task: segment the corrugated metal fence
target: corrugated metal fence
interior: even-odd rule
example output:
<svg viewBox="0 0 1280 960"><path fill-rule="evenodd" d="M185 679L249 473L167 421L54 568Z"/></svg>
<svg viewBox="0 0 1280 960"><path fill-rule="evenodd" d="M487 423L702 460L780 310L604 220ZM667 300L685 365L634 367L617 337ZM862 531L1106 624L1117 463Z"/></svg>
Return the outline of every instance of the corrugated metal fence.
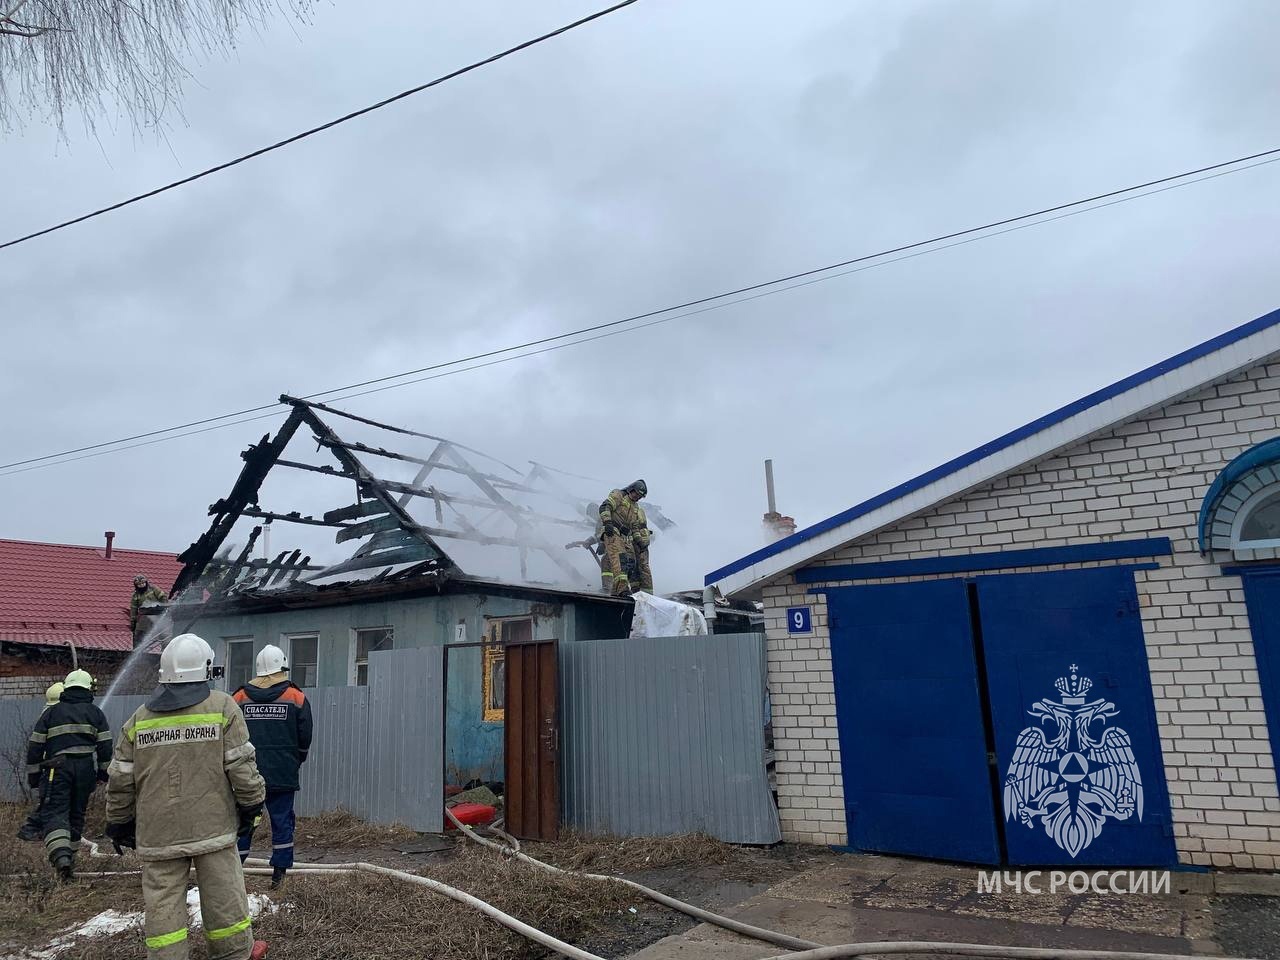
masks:
<svg viewBox="0 0 1280 960"><path fill-rule="evenodd" d="M305 691L311 700L315 726L312 750L302 772L297 812L305 816L343 808L374 823L403 823L424 833L443 830L442 719L438 708L442 695L442 651L441 647L376 652L370 656L369 687L316 688ZM0 699L0 799L20 801L26 739L42 709L43 698ZM114 697L103 707L112 729L117 732L146 697Z"/></svg>
<svg viewBox="0 0 1280 960"><path fill-rule="evenodd" d="M764 732L765 653L762 634L723 634L702 636L578 642L559 646L562 714L563 817L565 824L583 831L627 836L703 832L728 842L766 844L780 840L779 820L766 778Z"/></svg>
<svg viewBox="0 0 1280 960"><path fill-rule="evenodd" d="M370 657L369 686L308 689L315 725L312 750L302 772L297 813L308 815L343 808L373 823L402 823L421 832L437 832L443 830L443 721L439 707L443 694L443 649L439 647L374 652Z"/></svg>
<svg viewBox="0 0 1280 960"><path fill-rule="evenodd" d="M703 832L729 842L765 844L780 840L779 822L767 781L764 756L764 645L759 633L560 643L562 822L579 830L627 836ZM315 723L313 748L303 771L297 812L307 815L343 808L376 823L400 822L425 833L443 829L443 659L441 646L372 653L369 686L309 689ZM0 799L19 800L26 738L43 706L40 698L0 699ZM116 732L145 697L114 697L104 708Z"/></svg>

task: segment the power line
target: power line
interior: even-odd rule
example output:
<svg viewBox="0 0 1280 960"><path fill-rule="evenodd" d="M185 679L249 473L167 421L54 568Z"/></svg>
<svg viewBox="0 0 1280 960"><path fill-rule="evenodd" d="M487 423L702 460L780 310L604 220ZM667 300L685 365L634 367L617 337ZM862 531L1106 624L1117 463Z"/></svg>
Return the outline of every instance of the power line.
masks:
<svg viewBox="0 0 1280 960"><path fill-rule="evenodd" d="M495 350L306 395L302 399L314 399L341 393L332 403L535 356L757 300L769 296L1105 208L1280 161L1280 148L1263 152L1006 219L874 253L657 310ZM2 465L0 477L154 444L275 416L276 402L135 435ZM230 422L207 427L224 419Z"/></svg>
<svg viewBox="0 0 1280 960"><path fill-rule="evenodd" d="M614 5L432 80L264 147L149 191L18 238L0 244L0 251L123 208L212 175L310 137L346 122L372 112L549 40L636 3L639 0L622 0Z"/></svg>

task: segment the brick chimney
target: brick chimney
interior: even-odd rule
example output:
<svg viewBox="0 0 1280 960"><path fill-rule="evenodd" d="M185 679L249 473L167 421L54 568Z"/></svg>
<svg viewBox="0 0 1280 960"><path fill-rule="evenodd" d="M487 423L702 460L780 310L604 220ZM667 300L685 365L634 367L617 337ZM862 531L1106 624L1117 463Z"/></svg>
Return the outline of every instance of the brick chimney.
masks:
<svg viewBox="0 0 1280 960"><path fill-rule="evenodd" d="M797 525L793 518L781 515L776 508L773 472L773 462L768 458L765 462L766 486L768 510L763 517L763 524L768 542L775 542L796 532Z"/></svg>
<svg viewBox="0 0 1280 960"><path fill-rule="evenodd" d="M110 560L113 554L113 542L116 535L115 531L106 531L104 535L105 537L105 559Z"/></svg>

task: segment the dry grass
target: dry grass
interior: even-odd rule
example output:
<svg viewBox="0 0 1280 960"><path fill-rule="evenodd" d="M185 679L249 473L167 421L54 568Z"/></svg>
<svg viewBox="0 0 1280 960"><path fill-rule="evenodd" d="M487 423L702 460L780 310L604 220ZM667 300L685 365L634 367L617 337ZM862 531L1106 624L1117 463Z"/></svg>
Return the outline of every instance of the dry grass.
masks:
<svg viewBox="0 0 1280 960"><path fill-rule="evenodd" d="M95 878L87 876L70 885L58 884L45 856L43 843L18 841L13 835L28 812L25 806L0 804L0 930L4 939L15 938L20 944L45 943L56 933L107 909L141 910L142 900L138 878ZM120 863L80 854L77 867L83 871L107 869L136 869L136 862ZM93 837L100 833L103 802L95 790L95 801L89 809L98 819L98 826L86 828L85 835Z"/></svg>
<svg viewBox="0 0 1280 960"><path fill-rule="evenodd" d="M294 875L280 892L270 894L281 908L255 922L255 936L270 941L273 960L337 960L356 956L364 960L530 960L546 956L546 952L474 911L422 888L389 878L360 874L331 877ZM507 859L471 844L461 844L449 861L421 868L422 873L466 891L551 934L605 956L623 956L681 927L681 918L618 885L555 875ZM142 910L139 877L81 881L67 887L55 884L40 845L0 838L0 873L18 873L18 878L0 882L0 929L22 946L45 946L56 935L106 909ZM760 852L728 845L704 836L623 839L566 833L558 843L526 845L532 855L568 868L607 873L635 873L650 869L715 867L729 871L759 864ZM347 812L299 820L299 844L325 850L390 848L418 837L410 828L367 824ZM143 960L146 951L136 931L77 943L65 960ZM0 813L6 837L11 837L26 810L15 808ZM206 957L203 938L192 937L192 957ZM251 877L250 891L267 893L266 878ZM137 869L133 858L118 863L121 869ZM259 842L266 842L266 830L259 831Z"/></svg>
<svg viewBox="0 0 1280 960"><path fill-rule="evenodd" d="M383 825L370 823L345 810L299 819L295 831L301 849L306 847L340 849L367 848L390 848L416 840L419 835L412 829L401 824ZM264 817L264 824L255 835L255 849L269 833Z"/></svg>
<svg viewBox="0 0 1280 960"><path fill-rule="evenodd" d="M546 952L473 910L417 886L390 878L358 874L332 877L294 876L274 898L282 905L278 912L261 917L254 925L255 937L269 941L273 960L417 960L531 960L547 956ZM449 863L428 871L432 877L476 895L518 918L560 938L608 955L626 955L637 940L648 941L666 932L674 920L666 910L636 898L615 885L563 878L509 861L497 855L471 846ZM92 940L76 948L77 960L143 960L146 951L136 933ZM199 938L192 938L194 960L207 956ZM251 877L250 890L264 890L263 881Z"/></svg>
<svg viewBox="0 0 1280 960"><path fill-rule="evenodd" d="M535 857L568 869L604 873L620 873L679 866L708 866L729 864L752 854L745 850L701 834L689 834L676 836L624 838L583 834L565 830L556 843L527 843L528 852Z"/></svg>

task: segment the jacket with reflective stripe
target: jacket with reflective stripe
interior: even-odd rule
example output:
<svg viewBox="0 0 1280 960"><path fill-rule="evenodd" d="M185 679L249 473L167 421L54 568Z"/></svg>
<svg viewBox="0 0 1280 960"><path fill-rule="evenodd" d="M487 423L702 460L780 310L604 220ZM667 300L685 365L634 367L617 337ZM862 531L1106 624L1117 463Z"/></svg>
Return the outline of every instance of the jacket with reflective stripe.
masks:
<svg viewBox="0 0 1280 960"><path fill-rule="evenodd" d="M107 819L111 824L137 819L138 856L144 860L160 860L209 853L235 844L238 822L237 805L247 806L261 803L265 796L265 784L255 765L255 755L240 708L229 695L215 690L197 705L164 714L141 706L124 726L116 745L107 792Z"/></svg>
<svg viewBox="0 0 1280 960"><path fill-rule="evenodd" d="M105 770L112 757L111 733L105 716L93 701L91 692L80 687L65 690L59 702L47 708L38 721L29 739L26 759L28 773L35 772L58 755L96 755L98 767Z"/></svg>
<svg viewBox="0 0 1280 960"><path fill-rule="evenodd" d="M287 680L267 686L260 686L260 680L236 690L234 698L243 711L251 739L255 746L257 767L264 777L268 791L297 791L299 787L299 768L306 760L311 743L313 722L310 704L299 687Z"/></svg>

